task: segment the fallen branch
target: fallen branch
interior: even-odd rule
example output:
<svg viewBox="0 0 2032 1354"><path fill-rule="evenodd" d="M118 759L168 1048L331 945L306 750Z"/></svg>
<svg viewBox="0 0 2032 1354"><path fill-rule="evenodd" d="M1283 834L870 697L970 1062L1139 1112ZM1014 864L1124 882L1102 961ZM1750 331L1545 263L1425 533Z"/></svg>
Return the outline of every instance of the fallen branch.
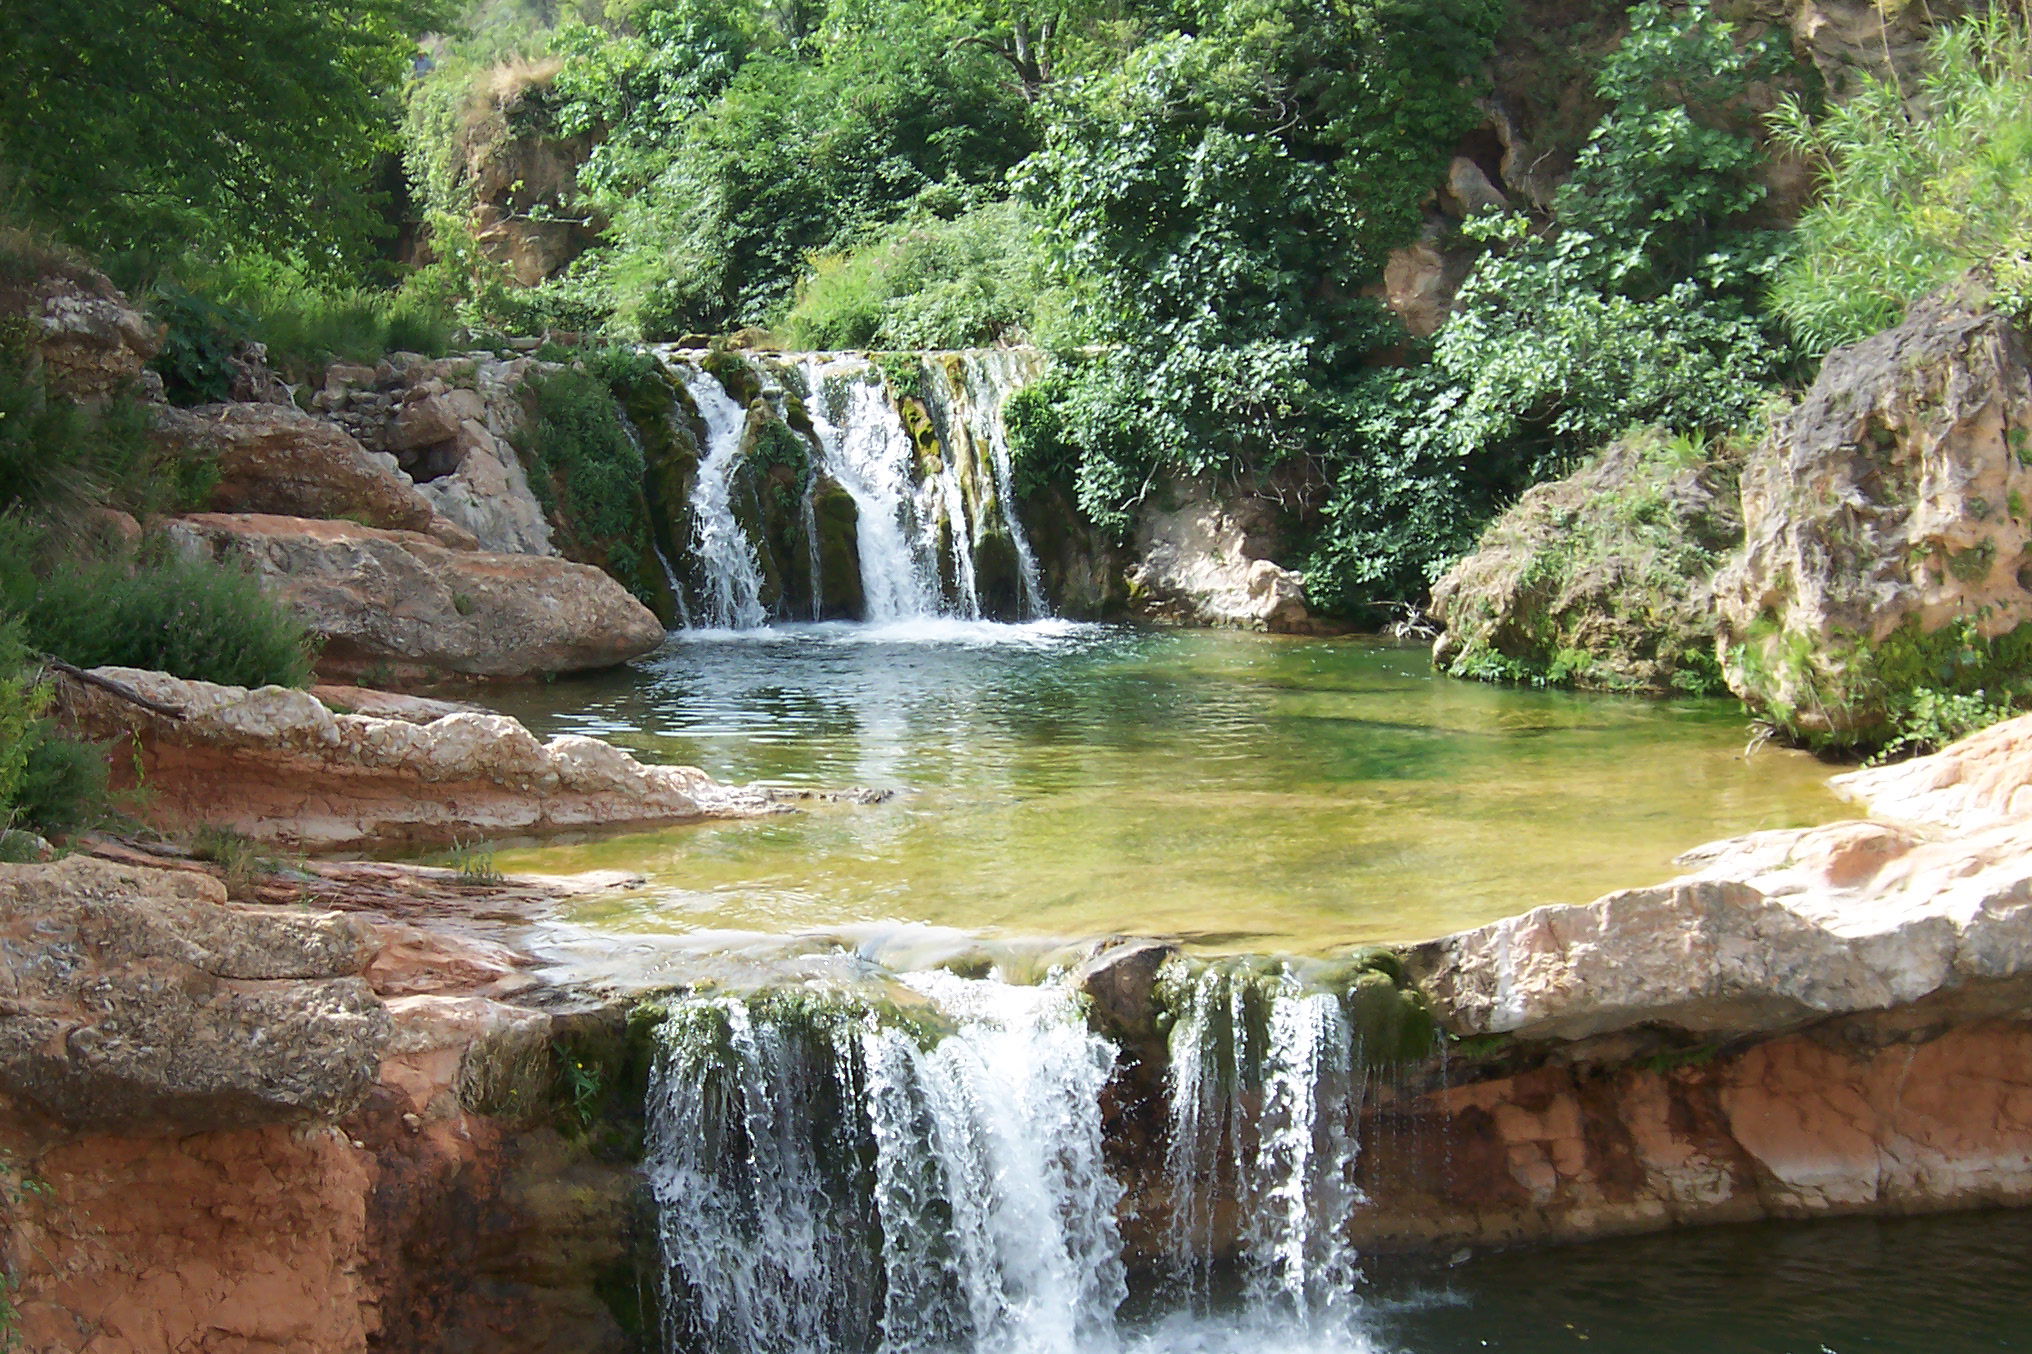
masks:
<svg viewBox="0 0 2032 1354"><path fill-rule="evenodd" d="M166 719L181 722L186 716L182 711L153 700L120 683L110 680L48 655L38 655L40 661L49 668L82 684L96 688Z"/></svg>

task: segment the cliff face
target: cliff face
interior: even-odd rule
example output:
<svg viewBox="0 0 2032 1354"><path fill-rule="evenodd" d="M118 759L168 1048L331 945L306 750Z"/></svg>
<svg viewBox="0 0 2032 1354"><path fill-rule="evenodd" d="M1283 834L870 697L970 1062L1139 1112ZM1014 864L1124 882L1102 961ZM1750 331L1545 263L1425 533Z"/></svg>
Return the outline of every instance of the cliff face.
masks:
<svg viewBox="0 0 2032 1354"><path fill-rule="evenodd" d="M0 1022L0 1148L14 1195L4 1247L27 1351L206 1352L628 1349L632 1172L556 1089L563 1056L602 1066L588 1050L623 1046L621 1012L539 1010L516 1002L536 986L512 951L479 935L420 930L381 910L344 914L234 905L209 875L75 858L50 866L0 867L0 941L8 953L6 1010ZM389 905L387 889L334 889Z"/></svg>

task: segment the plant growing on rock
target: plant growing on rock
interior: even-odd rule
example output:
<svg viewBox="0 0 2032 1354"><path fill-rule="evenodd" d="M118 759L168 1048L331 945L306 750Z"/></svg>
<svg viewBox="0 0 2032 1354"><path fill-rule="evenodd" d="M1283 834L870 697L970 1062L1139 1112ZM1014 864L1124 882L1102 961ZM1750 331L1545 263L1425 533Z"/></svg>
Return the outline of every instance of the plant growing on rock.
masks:
<svg viewBox="0 0 2032 1354"><path fill-rule="evenodd" d="M1866 79L1852 97L1816 119L1798 99L1783 102L1772 119L1782 142L1818 166L1821 192L1797 224L1797 247L1774 281L1773 304L1809 349L1821 353L1897 324L1910 304L1982 264L1992 270L2006 299L2015 298L2021 314L2032 305L2032 27L2006 4L1939 31L1929 46L1923 85L1911 92L1882 77Z"/></svg>

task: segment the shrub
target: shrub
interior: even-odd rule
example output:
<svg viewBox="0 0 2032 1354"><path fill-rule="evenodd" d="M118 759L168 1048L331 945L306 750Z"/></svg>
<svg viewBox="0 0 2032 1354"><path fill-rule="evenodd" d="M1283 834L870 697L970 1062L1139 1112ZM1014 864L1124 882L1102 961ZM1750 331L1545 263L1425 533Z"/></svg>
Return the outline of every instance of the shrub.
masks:
<svg viewBox="0 0 2032 1354"><path fill-rule="evenodd" d="M1046 281L1033 241L1034 223L1021 203L1004 200L949 219L920 214L880 230L851 249L815 257L782 324L794 344L816 348L959 348L1028 338Z"/></svg>
<svg viewBox="0 0 2032 1354"><path fill-rule="evenodd" d="M1782 141L1820 167L1821 193L1798 222L1795 251L1775 280L1772 303L1816 354L1896 325L1910 302L1953 281L1975 265L1988 265L2019 309L2032 300L2032 30L2005 5L1936 33L1928 49L1927 72L1915 99L1891 80L1871 78L1847 101L1815 121L1797 100L1781 104L1773 120Z"/></svg>
<svg viewBox="0 0 2032 1354"><path fill-rule="evenodd" d="M91 506L106 505L139 512L186 510L200 505L209 495L213 476L209 463L178 450L159 449L148 439L149 416L145 406L132 399L114 399L89 407L50 397L41 382L14 355L0 352L0 511L64 518Z"/></svg>
<svg viewBox="0 0 2032 1354"><path fill-rule="evenodd" d="M453 348L456 325L448 305L421 286L394 290L314 283L289 265L268 260L241 260L205 267L187 265L181 278L159 282L150 297L150 310L168 326L163 350L153 363L173 401L186 405L227 399L235 356L248 341L265 345L270 364L291 381L310 380L334 359L371 363L392 351L412 351L439 357Z"/></svg>
<svg viewBox="0 0 2032 1354"><path fill-rule="evenodd" d="M311 676L311 642L301 622L246 573L211 561L181 559L158 545L97 553L66 551L47 530L18 519L0 518L0 611L18 618L22 638L30 647L83 667L117 665L164 671L184 678L251 687L272 684L303 687Z"/></svg>
<svg viewBox="0 0 2032 1354"><path fill-rule="evenodd" d="M647 573L654 565L644 488L646 469L644 458L609 383L588 371L564 368L535 372L524 387L532 412L518 443L531 472L532 487L559 527L563 552L570 558L600 565L641 595L648 595ZM624 360L608 356L600 363L624 383L640 378L636 368Z"/></svg>
<svg viewBox="0 0 2032 1354"><path fill-rule="evenodd" d="M102 748L64 736L54 723L43 716L52 694L31 663L18 620L0 615L0 836L17 827L41 833L68 833L93 824L102 816L108 803L106 758Z"/></svg>

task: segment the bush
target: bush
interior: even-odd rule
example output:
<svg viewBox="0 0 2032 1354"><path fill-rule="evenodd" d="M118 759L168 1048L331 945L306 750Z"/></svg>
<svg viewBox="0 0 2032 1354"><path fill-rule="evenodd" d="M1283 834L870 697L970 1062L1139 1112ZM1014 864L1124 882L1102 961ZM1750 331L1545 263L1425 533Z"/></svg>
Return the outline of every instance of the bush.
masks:
<svg viewBox="0 0 2032 1354"><path fill-rule="evenodd" d="M1793 255L1776 277L1772 304L1816 355L1895 325L1911 302L1952 282L1975 265L1987 265L2021 313L2032 300L2032 31L2005 6L1936 33L1928 49L1927 73L1915 100L1889 79L1868 78L1853 97L1815 122L1796 100L1781 105L1773 120L1783 142L1820 165L1821 193L1799 221Z"/></svg>
<svg viewBox="0 0 2032 1354"><path fill-rule="evenodd" d="M0 836L16 828L47 834L72 832L92 825L102 817L108 803L106 755L101 748L64 736L53 722L42 717L52 695L30 660L18 620L0 615Z"/></svg>
<svg viewBox="0 0 2032 1354"><path fill-rule="evenodd" d="M845 251L816 257L781 325L793 343L803 347L916 349L984 346L1000 340L1020 342L1029 338L1046 280L1033 240L1035 225L1022 204L1004 200L949 219L920 214L880 230L867 241Z"/></svg>
<svg viewBox="0 0 2032 1354"><path fill-rule="evenodd" d="M310 681L312 643L301 622L247 574L210 561L180 559L159 546L88 553L65 550L48 531L18 519L0 518L0 612L18 618L22 640L31 647L82 667L117 665L164 671L185 678L249 687L267 685L304 686Z"/></svg>
<svg viewBox="0 0 2032 1354"><path fill-rule="evenodd" d="M205 268L187 267L183 277L158 283L149 300L150 310L168 326L163 350L152 365L162 376L171 400L186 405L226 400L233 375L232 359L248 341L264 344L272 368L298 383L315 378L333 359L372 363L394 350L441 356L453 348L457 325L448 307L421 287L395 290L313 283L288 265L257 259Z"/></svg>
<svg viewBox="0 0 2032 1354"><path fill-rule="evenodd" d="M18 356L0 350L0 510L66 519L92 506L111 506L139 513L193 509L208 499L213 479L209 463L181 452L156 448L148 437L149 415L146 407L134 399L113 399L91 407L49 397L39 376L31 376Z"/></svg>

